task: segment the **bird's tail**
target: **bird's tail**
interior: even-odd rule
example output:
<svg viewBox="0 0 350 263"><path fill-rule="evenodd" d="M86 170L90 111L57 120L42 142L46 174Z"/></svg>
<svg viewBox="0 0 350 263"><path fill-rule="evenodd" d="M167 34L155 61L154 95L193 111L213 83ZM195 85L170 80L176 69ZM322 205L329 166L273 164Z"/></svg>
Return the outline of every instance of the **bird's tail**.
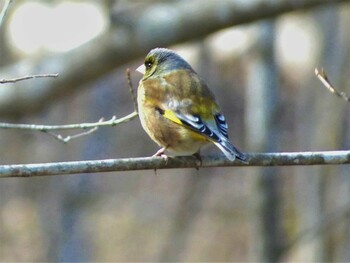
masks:
<svg viewBox="0 0 350 263"><path fill-rule="evenodd" d="M217 147L223 152L228 159L232 161L236 159L236 158L240 160L241 162L246 163L247 163L247 156L243 153L241 152L227 140L223 140L219 142L214 142Z"/></svg>

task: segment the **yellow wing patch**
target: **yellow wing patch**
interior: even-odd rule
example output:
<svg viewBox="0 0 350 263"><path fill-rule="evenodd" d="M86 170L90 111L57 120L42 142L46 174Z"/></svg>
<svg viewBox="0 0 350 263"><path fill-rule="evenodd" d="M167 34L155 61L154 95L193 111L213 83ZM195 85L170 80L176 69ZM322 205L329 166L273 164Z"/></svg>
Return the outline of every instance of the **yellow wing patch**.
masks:
<svg viewBox="0 0 350 263"><path fill-rule="evenodd" d="M175 115L173 111L169 110L165 110L163 116L168 119L178 124L183 124L179 118Z"/></svg>
<svg viewBox="0 0 350 263"><path fill-rule="evenodd" d="M163 114L164 117L182 126L183 128L182 132L185 132L181 135L186 136L191 136L193 140L201 141L206 142L204 141L209 141L207 137L197 131L191 130L193 129L188 129L183 123L175 114L173 111L169 110L165 110Z"/></svg>

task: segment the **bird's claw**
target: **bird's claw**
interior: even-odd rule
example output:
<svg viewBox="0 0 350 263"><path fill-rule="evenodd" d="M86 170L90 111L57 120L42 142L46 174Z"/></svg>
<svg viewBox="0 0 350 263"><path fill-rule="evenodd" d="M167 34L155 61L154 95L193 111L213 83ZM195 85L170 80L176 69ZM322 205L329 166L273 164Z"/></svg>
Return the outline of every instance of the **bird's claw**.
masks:
<svg viewBox="0 0 350 263"><path fill-rule="evenodd" d="M166 148L164 147L160 149L153 155L151 156L154 157L159 157L163 158L167 163L169 157L165 154L165 152Z"/></svg>

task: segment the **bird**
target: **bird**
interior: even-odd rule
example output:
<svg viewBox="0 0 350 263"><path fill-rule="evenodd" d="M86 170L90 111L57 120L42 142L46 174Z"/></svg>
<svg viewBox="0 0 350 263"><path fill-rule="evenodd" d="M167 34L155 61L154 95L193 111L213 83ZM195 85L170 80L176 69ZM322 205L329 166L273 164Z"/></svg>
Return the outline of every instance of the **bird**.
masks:
<svg viewBox="0 0 350 263"><path fill-rule="evenodd" d="M154 48L147 54L143 64L135 70L143 74L138 86L137 95L138 112L142 127L151 138L155 142L161 147L153 156L159 156L168 158L168 154L171 156L185 156L194 155L200 157L199 152L200 148L211 143L215 144L224 154L230 161L237 159L244 163L247 163L247 156L239 150L229 141L228 132L228 126L219 106L216 102L213 94L206 84L190 65L179 55L175 52L166 48Z"/></svg>

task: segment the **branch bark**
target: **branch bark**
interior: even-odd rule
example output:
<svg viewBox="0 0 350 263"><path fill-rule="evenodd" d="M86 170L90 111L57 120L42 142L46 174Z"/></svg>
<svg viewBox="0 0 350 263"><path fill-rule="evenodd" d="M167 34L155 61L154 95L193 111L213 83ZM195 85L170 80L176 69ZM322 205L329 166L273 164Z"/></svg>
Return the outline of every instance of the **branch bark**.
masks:
<svg viewBox="0 0 350 263"><path fill-rule="evenodd" d="M50 105L55 100L63 96L71 96L73 88L76 89L127 62L144 55L152 48L158 46L165 46L200 38L226 27L248 23L259 20L273 17L297 10L303 10L323 5L345 2L350 0L319 0L297 1L272 1L266 0L258 1L248 5L243 1L233 1L229 0L215 1L194 0L190 2L163 3L137 9L132 9L124 14L131 22L120 26L120 20L116 21L109 31L83 46L64 54L40 60L27 60L6 68L0 72L0 76L7 78L41 72L45 69L45 72L59 72L61 77L53 81L42 79L24 83L18 83L10 87L1 86L0 107L0 116L9 116L27 114L37 112Z"/></svg>
<svg viewBox="0 0 350 263"><path fill-rule="evenodd" d="M241 167L256 166L276 166L309 165L323 165L346 164L350 164L350 151L326 151L322 152L302 152L268 153L248 153L249 163L245 164L239 161L230 161L222 156L211 157L205 156L201 158L201 164L196 157L180 157L172 158L150 157L136 158L116 159L94 160L50 163L27 164L5 165L0 165L0 178L11 177L27 177L70 174L110 172L115 171L148 170L179 168L191 168L220 167L232 167L237 166Z"/></svg>

